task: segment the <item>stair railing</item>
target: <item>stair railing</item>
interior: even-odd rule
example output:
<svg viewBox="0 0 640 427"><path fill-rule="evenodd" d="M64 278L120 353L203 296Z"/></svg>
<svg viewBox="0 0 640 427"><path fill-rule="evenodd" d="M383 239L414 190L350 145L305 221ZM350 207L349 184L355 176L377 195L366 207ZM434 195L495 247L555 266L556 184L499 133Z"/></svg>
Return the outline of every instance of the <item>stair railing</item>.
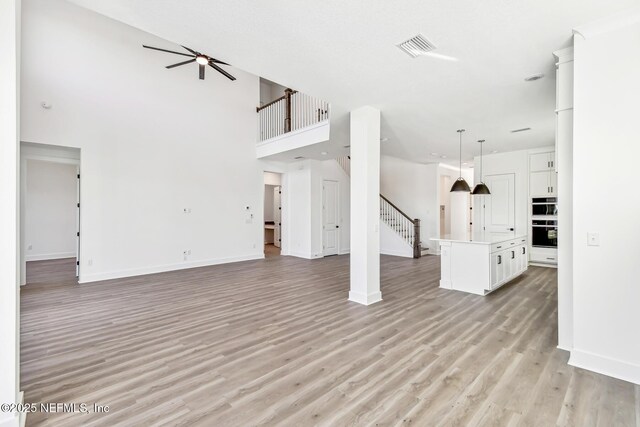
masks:
<svg viewBox="0 0 640 427"><path fill-rule="evenodd" d="M413 258L420 258L422 250L421 246L420 229L420 219L413 219L405 213L380 193L380 218L407 242L413 248ZM350 175L350 156L344 156L335 159L349 177Z"/></svg>
<svg viewBox="0 0 640 427"><path fill-rule="evenodd" d="M286 89L284 95L256 109L258 116L258 138L259 142L280 136L286 133L314 125L329 120L329 104L325 101L291 89Z"/></svg>

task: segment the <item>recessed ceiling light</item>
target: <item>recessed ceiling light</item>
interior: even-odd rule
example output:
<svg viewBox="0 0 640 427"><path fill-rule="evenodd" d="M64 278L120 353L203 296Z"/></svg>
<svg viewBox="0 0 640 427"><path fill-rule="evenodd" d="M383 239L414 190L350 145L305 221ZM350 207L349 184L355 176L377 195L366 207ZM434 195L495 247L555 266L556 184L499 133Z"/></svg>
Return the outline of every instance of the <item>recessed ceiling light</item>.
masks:
<svg viewBox="0 0 640 427"><path fill-rule="evenodd" d="M523 128L512 130L511 129L511 133L515 133L527 131L531 130L531 128L529 127L525 127L527 128Z"/></svg>
<svg viewBox="0 0 640 427"><path fill-rule="evenodd" d="M543 78L544 76L544 74L540 73L541 74L536 74L526 77L524 80L528 82L535 81Z"/></svg>
<svg viewBox="0 0 640 427"><path fill-rule="evenodd" d="M499 152L497 151L499 150L493 150L492 153L494 153L494 154Z"/></svg>
<svg viewBox="0 0 640 427"><path fill-rule="evenodd" d="M441 155L443 156L439 156L443 159L447 158L447 156L445 155Z"/></svg>
<svg viewBox="0 0 640 427"><path fill-rule="evenodd" d="M432 152L434 153L429 153L433 156L438 156L438 153Z"/></svg>
<svg viewBox="0 0 640 427"><path fill-rule="evenodd" d="M389 141L389 138L383 137L385 138L381 138L380 140L381 142L385 142Z"/></svg>
<svg viewBox="0 0 640 427"><path fill-rule="evenodd" d="M319 154L323 155L327 155L329 153L327 151L323 151Z"/></svg>
<svg viewBox="0 0 640 427"><path fill-rule="evenodd" d="M467 165L469 164L466 162L461 163L466 166Z"/></svg>

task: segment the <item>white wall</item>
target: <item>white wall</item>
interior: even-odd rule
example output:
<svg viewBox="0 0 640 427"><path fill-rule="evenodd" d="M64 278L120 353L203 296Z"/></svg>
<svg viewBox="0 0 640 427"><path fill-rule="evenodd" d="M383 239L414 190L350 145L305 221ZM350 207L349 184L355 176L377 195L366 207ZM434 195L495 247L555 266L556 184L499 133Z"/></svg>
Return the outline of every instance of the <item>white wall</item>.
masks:
<svg viewBox="0 0 640 427"><path fill-rule="evenodd" d="M27 261L75 257L76 253L77 211L77 167L73 165L36 160L26 160L25 223L25 239L23 243L26 247Z"/></svg>
<svg viewBox="0 0 640 427"><path fill-rule="evenodd" d="M574 72L573 221L573 281L574 339L570 363L585 368L640 384L640 312L638 305L640 301L640 264L638 260L640 252L640 200L635 184L637 180L637 161L640 156L640 146L638 142L638 101L640 97L640 56L636 54L640 48L640 10L581 29L586 38L576 36L574 44ZM587 233L599 233L599 246L587 246Z"/></svg>
<svg viewBox="0 0 640 427"><path fill-rule="evenodd" d="M281 254L295 256L305 258L313 258L311 242L311 170L306 162L302 162L291 165L291 170L283 175L283 195L287 202L283 209L283 243ZM315 257L322 256L317 253Z"/></svg>
<svg viewBox="0 0 640 427"><path fill-rule="evenodd" d="M264 105L284 95L285 87L276 83L269 81L265 79L260 79L260 106Z"/></svg>
<svg viewBox="0 0 640 427"><path fill-rule="evenodd" d="M233 83L214 72L208 72L205 81L197 79L197 68L187 66L169 70L163 68L174 60L173 55L142 49L141 44L171 48L177 45L59 0L28 0L24 6L22 125L22 140L82 148L81 282L262 257L263 169L255 157L256 125L255 107L259 101L258 77L231 68L237 80ZM51 103L52 109L41 109L41 101ZM192 251L184 261L184 250Z"/></svg>
<svg viewBox="0 0 640 427"><path fill-rule="evenodd" d="M305 160L290 164L288 172L283 175L283 199L287 200L286 212L282 212L286 218L283 222L283 233L286 244L283 248L282 254L296 256L310 259L323 257L322 240L322 188L323 180L333 180L338 182L340 195L340 215L339 254L349 253L350 247L350 179L334 159L325 161Z"/></svg>
<svg viewBox="0 0 640 427"><path fill-rule="evenodd" d="M559 227L562 231L558 237L558 347L570 351L573 347L573 171L573 46L553 53L557 58L556 86L557 90L556 98L557 120L556 145L558 201L558 221Z"/></svg>
<svg viewBox="0 0 640 427"><path fill-rule="evenodd" d="M417 218L421 220L421 239L423 243L423 248L429 248L430 253L437 254L439 249L438 244L429 239L440 237L440 203L444 200L449 200L449 188L446 189L446 195L442 193L441 182L442 176L449 176L452 184L459 175L459 170L444 165L415 163L394 157L382 155L380 162L380 183L381 193L412 218ZM472 183L472 170L464 168L462 172L463 176L468 182ZM459 221L465 221L465 218L458 218Z"/></svg>
<svg viewBox="0 0 640 427"><path fill-rule="evenodd" d="M429 197L435 192L436 182L435 169L428 165L411 162L391 156L381 155L380 160L380 192L410 217L421 220L421 240L425 243L425 247L430 247L430 237L435 237L432 218L434 211L433 200ZM440 215L436 210L435 215Z"/></svg>
<svg viewBox="0 0 640 427"><path fill-rule="evenodd" d="M508 152L485 155L483 159L483 176L493 175L513 173L515 177L515 232L529 234L529 212L530 208L529 193L529 155L532 153L553 151L556 149L552 146L537 149L527 150L520 150ZM482 221L481 215L482 211L480 203L474 210L473 222L481 227ZM480 183L480 158L475 156L474 165L475 181ZM483 196L475 196L479 198Z"/></svg>
<svg viewBox="0 0 640 427"><path fill-rule="evenodd" d="M19 99L20 77L20 1L8 0L0 0L0 73L0 199L0 276L0 403L19 403L19 315L19 282L18 278L19 248L18 238L19 230L18 174L19 170L19 124L20 116ZM19 414L1 411L0 416L0 427L17 427L19 423Z"/></svg>
<svg viewBox="0 0 640 427"><path fill-rule="evenodd" d="M268 172L264 172L263 177L264 175L264 183L265 185L269 185L276 186L281 185L281 175L280 173Z"/></svg>

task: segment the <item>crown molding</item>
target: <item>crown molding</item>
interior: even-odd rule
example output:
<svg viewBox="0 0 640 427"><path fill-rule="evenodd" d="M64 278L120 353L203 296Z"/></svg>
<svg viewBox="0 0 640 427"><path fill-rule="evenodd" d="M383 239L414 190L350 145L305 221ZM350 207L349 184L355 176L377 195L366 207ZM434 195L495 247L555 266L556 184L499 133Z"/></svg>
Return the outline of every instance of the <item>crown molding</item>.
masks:
<svg viewBox="0 0 640 427"><path fill-rule="evenodd" d="M621 12L592 22L575 28L573 30L574 36L580 36L585 40L595 36L628 26L635 24L640 23L640 6L635 6Z"/></svg>

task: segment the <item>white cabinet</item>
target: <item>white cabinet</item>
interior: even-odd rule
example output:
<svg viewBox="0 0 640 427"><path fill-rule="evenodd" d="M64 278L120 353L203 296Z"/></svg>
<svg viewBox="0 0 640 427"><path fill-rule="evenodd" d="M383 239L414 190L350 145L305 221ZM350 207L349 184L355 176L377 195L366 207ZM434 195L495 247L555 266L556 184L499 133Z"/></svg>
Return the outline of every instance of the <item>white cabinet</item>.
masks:
<svg viewBox="0 0 640 427"><path fill-rule="evenodd" d="M450 238L433 239L439 242L441 250L441 273L440 288L455 290L481 295L487 295L526 271L528 264L525 246L527 241L527 236L513 233L472 233L466 237L462 237L458 239Z"/></svg>
<svg viewBox="0 0 640 427"><path fill-rule="evenodd" d="M497 288L498 284L502 282L504 278L504 257L502 252L500 252L491 254L491 289Z"/></svg>
<svg viewBox="0 0 640 427"><path fill-rule="evenodd" d="M530 172L540 171L548 171L554 168L555 158L555 154L552 152L546 152L540 153L531 154L529 160Z"/></svg>
<svg viewBox="0 0 640 427"><path fill-rule="evenodd" d="M528 268L528 255L526 245L526 239L522 239L504 243L504 248L500 249L501 246L493 246L492 249L496 251L492 253L490 258L491 266L490 270L491 274L491 290L494 290L523 273Z"/></svg>
<svg viewBox="0 0 640 427"><path fill-rule="evenodd" d="M555 195L557 194L557 178L555 170L555 152L546 152L540 153L530 154L529 161L530 176L529 183L529 192L531 197Z"/></svg>

